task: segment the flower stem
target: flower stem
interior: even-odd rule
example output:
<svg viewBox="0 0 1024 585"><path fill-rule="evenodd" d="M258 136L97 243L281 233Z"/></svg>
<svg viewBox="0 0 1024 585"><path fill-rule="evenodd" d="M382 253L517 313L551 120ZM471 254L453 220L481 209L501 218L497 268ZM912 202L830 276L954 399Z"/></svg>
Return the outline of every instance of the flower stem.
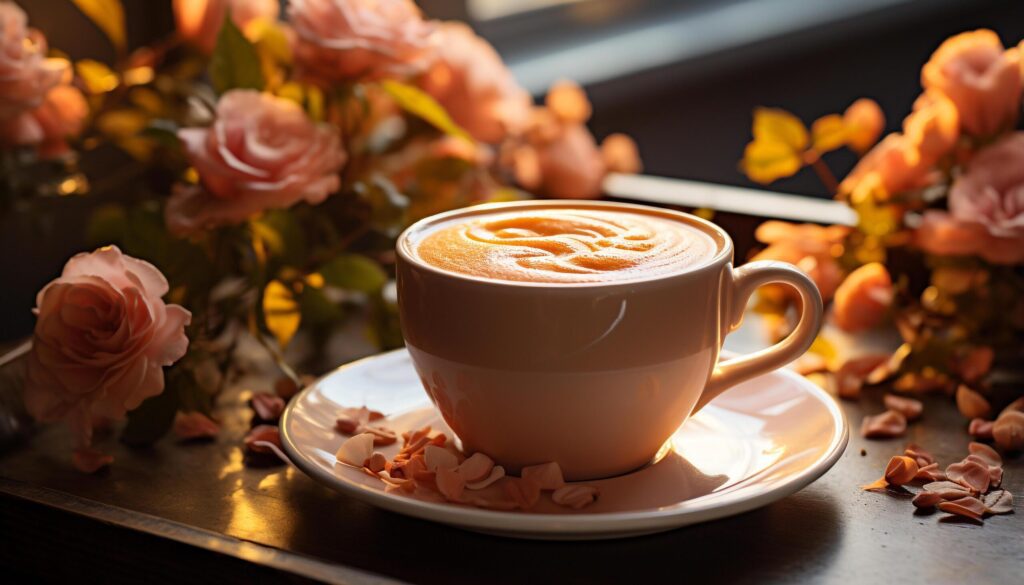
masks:
<svg viewBox="0 0 1024 585"><path fill-rule="evenodd" d="M805 157L806 162L810 165L826 188L834 198L837 194L839 189L839 185L838 181L827 165L823 161L819 153L812 151L808 151L808 156Z"/></svg>

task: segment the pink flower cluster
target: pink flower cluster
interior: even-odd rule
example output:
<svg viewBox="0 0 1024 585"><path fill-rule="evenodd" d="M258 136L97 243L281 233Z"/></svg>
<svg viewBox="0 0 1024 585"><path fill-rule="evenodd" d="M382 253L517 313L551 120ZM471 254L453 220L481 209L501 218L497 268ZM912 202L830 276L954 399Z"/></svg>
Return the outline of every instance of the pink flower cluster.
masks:
<svg viewBox="0 0 1024 585"><path fill-rule="evenodd" d="M88 107L82 93L70 84L70 72L66 60L46 58L47 46L46 39L38 31L28 28L26 15L14 2L0 2L0 147L34 146L41 157L59 156L68 150L66 139L78 135L88 114Z"/></svg>

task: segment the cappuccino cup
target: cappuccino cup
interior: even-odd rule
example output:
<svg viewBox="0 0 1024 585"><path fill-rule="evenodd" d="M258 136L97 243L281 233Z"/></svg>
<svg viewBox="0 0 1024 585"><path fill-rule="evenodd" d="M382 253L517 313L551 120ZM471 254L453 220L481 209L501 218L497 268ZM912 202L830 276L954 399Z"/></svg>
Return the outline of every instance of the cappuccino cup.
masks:
<svg viewBox="0 0 1024 585"><path fill-rule="evenodd" d="M681 212L620 203L529 201L476 206L431 216L410 226L397 241L397 286L403 336L422 385L467 453L483 452L514 474L528 465L556 461L570 482L619 475L646 465L687 418L731 386L787 364L808 350L820 326L823 301L814 283L796 267L782 262L753 262L734 269L733 245L728 235L714 224ZM739 326L749 297L760 285L779 283L793 287L801 299L799 323L791 334L776 345L749 355L719 360L725 335Z"/></svg>

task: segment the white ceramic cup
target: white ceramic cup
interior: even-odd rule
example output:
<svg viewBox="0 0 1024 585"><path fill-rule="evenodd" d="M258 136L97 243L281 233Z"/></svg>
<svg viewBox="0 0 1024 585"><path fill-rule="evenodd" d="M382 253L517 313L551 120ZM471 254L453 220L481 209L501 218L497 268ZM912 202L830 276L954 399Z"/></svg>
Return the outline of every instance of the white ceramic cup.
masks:
<svg viewBox="0 0 1024 585"><path fill-rule="evenodd" d="M798 268L782 262L753 262L734 269L732 241L720 227L686 213L621 203L529 201L478 206L435 215L413 224L397 240L397 282L403 337L425 389L468 453L482 451L513 472L531 464L558 461L567 480L595 479L624 473L647 464L687 417L732 385L790 363L809 348L821 324L822 300L816 285ZM631 280L590 283L557 283L495 280L448 271L426 263L415 255L414 243L436 224L512 210L579 209L639 213L678 221L700 229L714 239L718 250L703 262L671 272ZM748 299L758 286L778 282L795 288L802 302L799 323L790 336L766 350L720 362L719 355L725 336L740 324Z"/></svg>

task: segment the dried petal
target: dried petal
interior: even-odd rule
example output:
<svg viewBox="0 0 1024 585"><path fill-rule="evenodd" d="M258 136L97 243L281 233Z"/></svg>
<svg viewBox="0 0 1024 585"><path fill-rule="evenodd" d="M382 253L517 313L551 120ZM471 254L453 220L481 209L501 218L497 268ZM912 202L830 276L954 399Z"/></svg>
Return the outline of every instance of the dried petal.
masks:
<svg viewBox="0 0 1024 585"><path fill-rule="evenodd" d="M179 438L185 440L204 439L208 439L216 437L220 430L219 425L204 414L197 411L185 412L179 412L176 414L172 429L175 435Z"/></svg>
<svg viewBox="0 0 1024 585"><path fill-rule="evenodd" d="M468 458L459 465L459 472L467 482L469 484L483 480L491 473L494 466L494 461L489 457L483 453L477 452Z"/></svg>
<svg viewBox="0 0 1024 585"><path fill-rule="evenodd" d="M1011 493L1007 490L997 490L989 493L983 497L983 502L989 514L1003 514L1013 512L1013 498Z"/></svg>
<svg viewBox="0 0 1024 585"><path fill-rule="evenodd" d="M373 472L378 473L385 469L387 461L387 457L382 453L378 451L374 451L368 459L366 466Z"/></svg>
<svg viewBox="0 0 1024 585"><path fill-rule="evenodd" d="M886 394L883 399L884 404L887 409L901 413L909 421L916 420L923 413L923 405L921 401L909 398L897 396L892 394Z"/></svg>
<svg viewBox="0 0 1024 585"><path fill-rule="evenodd" d="M922 491L917 494L912 500L913 505L918 508L933 508L939 503L945 501L938 492Z"/></svg>
<svg viewBox="0 0 1024 585"><path fill-rule="evenodd" d="M968 488L975 493L983 493L987 491L990 483L990 476L988 466L973 460L965 460L960 462L951 464L946 468L946 475L949 480L964 486Z"/></svg>
<svg viewBox="0 0 1024 585"><path fill-rule="evenodd" d="M894 456L890 460L886 468L884 476L885 480L891 485L896 486L901 486L913 480L917 473L919 468L917 463L913 458L905 456Z"/></svg>
<svg viewBox="0 0 1024 585"><path fill-rule="evenodd" d="M372 456L374 436L369 433L361 433L350 438L344 441L339 448L336 454L337 461L358 467L363 466L365 461Z"/></svg>
<svg viewBox="0 0 1024 585"><path fill-rule="evenodd" d="M575 509L580 509L595 502L599 495L598 487L586 485L567 485L554 491L552 495L552 500L557 504Z"/></svg>
<svg viewBox="0 0 1024 585"><path fill-rule="evenodd" d="M986 511L986 505L976 498L969 496L951 501L945 501L938 503L938 508L945 512L971 518L975 520L981 520L983 515Z"/></svg>
<svg viewBox="0 0 1024 585"><path fill-rule="evenodd" d="M274 422L278 421L285 408L285 402L281 397L267 392L259 392L252 395L250 402L251 406L259 419L268 422Z"/></svg>
<svg viewBox="0 0 1024 585"><path fill-rule="evenodd" d="M557 462L550 462L544 464L526 467L521 470L521 478L535 482L541 489L546 491L557 490L565 485L562 472Z"/></svg>
<svg viewBox="0 0 1024 585"><path fill-rule="evenodd" d="M256 443L267 442L281 448L280 436L278 427L270 425L258 425L250 430L250 431L244 439L244 444L247 450L251 452L265 454L274 452L270 448ZM362 460L357 465L362 466Z"/></svg>
<svg viewBox="0 0 1024 585"><path fill-rule="evenodd" d="M993 348L986 346L981 346L972 349L959 363L959 372L961 377L968 382L975 382L990 371L994 358L994 352Z"/></svg>
<svg viewBox="0 0 1024 585"><path fill-rule="evenodd" d="M971 442L968 446L968 450L970 454L980 457L987 465L997 467L1002 467L1002 460L999 454L989 446L981 443Z"/></svg>
<svg viewBox="0 0 1024 585"><path fill-rule="evenodd" d="M918 463L919 467L923 467L930 464L935 463L935 459L933 455L915 443L910 443L905 447L904 455L914 458Z"/></svg>
<svg viewBox="0 0 1024 585"><path fill-rule="evenodd" d="M1000 448L1006 451L1015 451L1024 449L1024 412L1014 411L1009 411L1001 414L999 418L994 422L992 430L994 441Z"/></svg>
<svg viewBox="0 0 1024 585"><path fill-rule="evenodd" d="M969 422L968 432L971 436L977 439L992 440L993 438L992 429L993 431L994 422L979 418L974 418Z"/></svg>
<svg viewBox="0 0 1024 585"><path fill-rule="evenodd" d="M451 452L445 448L432 445L426 445L424 452L424 458L427 471L436 471L440 468L453 470L459 466L458 458Z"/></svg>
<svg viewBox="0 0 1024 585"><path fill-rule="evenodd" d="M1001 411L1000 416L1002 416L1009 412L1024 412L1024 395L1023 397L1018 398L1009 404Z"/></svg>
<svg viewBox="0 0 1024 585"><path fill-rule="evenodd" d="M368 433L374 435L374 446L384 446L392 444L397 441L397 436L395 432L380 426L375 425L363 424L356 431L360 433Z"/></svg>
<svg viewBox="0 0 1024 585"><path fill-rule="evenodd" d="M503 493L499 495L495 494L485 493L479 495L475 495L469 498L469 503L475 506L487 509L495 510L508 511L518 508L518 504L513 500L509 498Z"/></svg>
<svg viewBox="0 0 1024 585"><path fill-rule="evenodd" d="M871 483L861 486L861 489L865 491L873 491L884 490L888 488L889 484L886 479L883 477L878 479Z"/></svg>
<svg viewBox="0 0 1024 585"><path fill-rule="evenodd" d="M284 400L288 400L296 394L297 394L300 388L296 382L289 377L285 376L276 379L274 386L275 393Z"/></svg>
<svg viewBox="0 0 1024 585"><path fill-rule="evenodd" d="M990 414L991 410L990 404L982 395L968 387L961 384L956 391L956 401L958 409L964 417L970 419L979 418L983 418Z"/></svg>
<svg viewBox="0 0 1024 585"><path fill-rule="evenodd" d="M487 487L505 476L505 472L503 466L494 466L491 470L489 476L482 480L476 482L468 483L466 487L471 490L479 490Z"/></svg>
<svg viewBox="0 0 1024 585"><path fill-rule="evenodd" d="M465 481L457 472L454 468L441 467L437 469L435 479L438 489L447 500L458 502L462 500L462 495L466 486Z"/></svg>
<svg viewBox="0 0 1024 585"><path fill-rule="evenodd" d="M345 416L343 416L336 419L335 429L340 433L348 435L355 434L358 428L360 428L361 424L358 419Z"/></svg>
<svg viewBox="0 0 1024 585"><path fill-rule="evenodd" d="M971 495L968 489L961 485L950 481L938 481L923 485L923 490L938 493L945 499L949 500Z"/></svg>
<svg viewBox="0 0 1024 585"><path fill-rule="evenodd" d="M540 496L540 487L533 481L521 478L507 477L503 480L503 490L509 498L516 502L519 507L524 510L532 509L538 501Z"/></svg>
<svg viewBox="0 0 1024 585"><path fill-rule="evenodd" d="M866 416L862 422L861 435L867 438L891 438L900 436L906 431L907 421L905 417L901 414L891 410L885 412L874 416Z"/></svg>
<svg viewBox="0 0 1024 585"><path fill-rule="evenodd" d="M94 473L112 464L114 460L113 456L99 451L90 447L83 447L75 450L72 455L72 463L76 470L85 473Z"/></svg>
<svg viewBox="0 0 1024 585"><path fill-rule="evenodd" d="M837 393L841 398L850 399L858 398L863 384L871 372L889 360L889 356L882 354L871 354L846 361L836 372L836 379Z"/></svg>
<svg viewBox="0 0 1024 585"><path fill-rule="evenodd" d="M939 464L934 462L919 468L917 473L914 479L932 482L942 481L947 479L944 471L940 469Z"/></svg>

